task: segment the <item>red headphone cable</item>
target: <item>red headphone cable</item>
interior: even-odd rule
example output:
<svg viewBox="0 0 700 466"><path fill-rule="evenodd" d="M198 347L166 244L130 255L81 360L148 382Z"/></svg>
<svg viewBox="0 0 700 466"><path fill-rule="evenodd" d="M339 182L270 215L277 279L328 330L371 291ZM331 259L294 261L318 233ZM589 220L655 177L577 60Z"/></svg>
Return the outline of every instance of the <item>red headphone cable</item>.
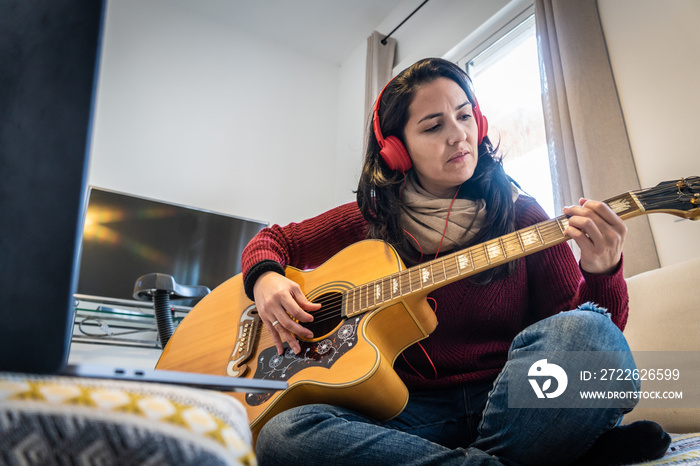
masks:
<svg viewBox="0 0 700 466"><path fill-rule="evenodd" d="M454 203L461 187L461 185L460 184L452 200L448 209L445 225L441 239L436 252L435 259L437 259L445 236L449 221L449 217Z"/></svg>

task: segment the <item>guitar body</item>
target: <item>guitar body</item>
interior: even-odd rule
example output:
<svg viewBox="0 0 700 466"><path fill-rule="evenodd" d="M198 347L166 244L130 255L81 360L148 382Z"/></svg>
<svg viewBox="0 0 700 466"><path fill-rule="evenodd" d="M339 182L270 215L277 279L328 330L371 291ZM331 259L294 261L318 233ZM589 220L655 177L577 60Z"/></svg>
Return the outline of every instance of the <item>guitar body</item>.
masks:
<svg viewBox="0 0 700 466"><path fill-rule="evenodd" d="M237 275L216 288L192 309L173 334L156 365L156 369L287 381L290 386L284 391L263 394L255 393L229 393L246 407L254 438L270 418L282 411L305 404L322 403L348 407L381 420L391 419L402 411L408 399L408 391L392 367L396 357L407 347L429 335L438 323L426 299L427 293L419 293L393 303L350 318L339 315L327 316L331 303L339 303L341 292L403 270L403 264L393 248L380 241L367 240L346 248L313 272L287 268L284 274L299 285L309 300L323 303L321 309L314 313L314 321L325 321L324 327L312 328L314 339L310 341L301 340L302 351L298 356L288 350L280 357L252 302L244 293L242 275Z"/></svg>

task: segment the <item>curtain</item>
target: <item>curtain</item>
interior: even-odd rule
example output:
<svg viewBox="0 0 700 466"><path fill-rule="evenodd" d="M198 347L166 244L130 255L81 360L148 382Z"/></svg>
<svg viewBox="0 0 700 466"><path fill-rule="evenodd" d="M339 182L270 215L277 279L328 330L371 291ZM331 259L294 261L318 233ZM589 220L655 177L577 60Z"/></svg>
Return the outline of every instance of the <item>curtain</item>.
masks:
<svg viewBox="0 0 700 466"><path fill-rule="evenodd" d="M392 77L396 45L396 40L390 37L386 40L386 44L380 43L385 36L375 30L367 39L366 70L365 97L365 115L369 118L378 94Z"/></svg>
<svg viewBox="0 0 700 466"><path fill-rule="evenodd" d="M631 148L608 54L596 0L535 0L535 9L546 133L553 178L555 202L559 210L565 205L577 204L580 197L603 200L624 192L640 188ZM627 221L628 232L624 247L625 275L629 276L659 267L659 261L648 218L644 216Z"/></svg>

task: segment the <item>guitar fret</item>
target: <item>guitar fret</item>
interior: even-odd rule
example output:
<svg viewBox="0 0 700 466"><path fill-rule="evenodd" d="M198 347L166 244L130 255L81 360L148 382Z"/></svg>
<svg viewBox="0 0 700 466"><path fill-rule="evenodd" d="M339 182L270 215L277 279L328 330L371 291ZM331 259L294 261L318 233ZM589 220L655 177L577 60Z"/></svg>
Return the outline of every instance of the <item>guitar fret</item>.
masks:
<svg viewBox="0 0 700 466"><path fill-rule="evenodd" d="M372 288L372 283L370 282L365 285L365 309L370 309L372 306L372 302L370 301L373 295Z"/></svg>
<svg viewBox="0 0 700 466"><path fill-rule="evenodd" d="M414 270L412 274L409 268L409 280L410 290L412 291L421 289L420 284L420 279L418 275L416 274L417 270Z"/></svg>
<svg viewBox="0 0 700 466"><path fill-rule="evenodd" d="M558 217L554 220L556 220L557 224L559 227L563 236L564 232L565 228L562 225L561 221L561 217Z"/></svg>
<svg viewBox="0 0 700 466"><path fill-rule="evenodd" d="M534 226L537 233L539 237L541 244L544 245L545 243L544 238L543 240L542 234L538 225L536 223Z"/></svg>
<svg viewBox="0 0 700 466"><path fill-rule="evenodd" d="M484 256L484 248L477 248L475 249L470 249L470 255L472 260L472 264L473 270L477 270L482 268L488 265L488 263Z"/></svg>
<svg viewBox="0 0 700 466"><path fill-rule="evenodd" d="M524 250L531 249L538 247L542 244L542 238L537 228L533 227L529 228L520 235L521 240L524 245Z"/></svg>
<svg viewBox="0 0 700 466"><path fill-rule="evenodd" d="M486 242L483 246L484 251L486 260L487 260L487 264L491 265L490 264L489 256L486 244Z"/></svg>
<svg viewBox="0 0 700 466"><path fill-rule="evenodd" d="M358 292L358 310L362 311L366 308L363 305L363 294L364 286L360 286Z"/></svg>
<svg viewBox="0 0 700 466"><path fill-rule="evenodd" d="M502 250L504 259L507 259L508 257L508 256L503 240L501 236L499 239L500 246Z"/></svg>
<svg viewBox="0 0 700 466"><path fill-rule="evenodd" d="M473 263L471 257L470 251L468 250L469 256L464 253L459 255L455 255L457 269L458 275L462 273L462 269L463 270L471 266L473 271Z"/></svg>
<svg viewBox="0 0 700 466"><path fill-rule="evenodd" d="M449 279L454 277L459 276L459 270L458 255L456 254L452 254L450 255L454 260L455 262L453 266L451 259L449 265L447 268L449 275L446 275L446 278Z"/></svg>
<svg viewBox="0 0 700 466"><path fill-rule="evenodd" d="M359 303L360 291L360 287L356 287L353 291L353 308L354 312L359 312L361 308L360 301Z"/></svg>
<svg viewBox="0 0 700 466"><path fill-rule="evenodd" d="M362 306L362 288L365 288L362 286L360 286L357 291L357 309L359 310L364 309Z"/></svg>
<svg viewBox="0 0 700 466"><path fill-rule="evenodd" d="M502 248L501 247L498 241L493 241L495 242L490 243L488 248L489 252L489 257L493 263L494 262L495 262L499 260L499 259L503 254Z"/></svg>
<svg viewBox="0 0 700 466"><path fill-rule="evenodd" d="M384 302L391 299L392 298L391 289L391 279L387 278L382 280L383 297L383 302Z"/></svg>
<svg viewBox="0 0 700 466"><path fill-rule="evenodd" d="M408 271L404 271L401 275L400 281L401 285L401 295L408 294L411 292L410 287L410 281L408 276L410 275Z"/></svg>
<svg viewBox="0 0 700 466"><path fill-rule="evenodd" d="M369 288L370 284L366 284L363 288L364 300L364 304L363 309L369 309L370 307L369 299L370 297L370 290Z"/></svg>
<svg viewBox="0 0 700 466"><path fill-rule="evenodd" d="M519 243L523 253L524 251L525 253L525 246L522 239L521 235L519 232L515 232L515 235L518 240Z"/></svg>
<svg viewBox="0 0 700 466"><path fill-rule="evenodd" d="M517 234L516 233L512 233L503 237L502 243L504 248L504 254L506 258L520 255L524 250Z"/></svg>
<svg viewBox="0 0 700 466"><path fill-rule="evenodd" d="M569 226L569 219L566 217L561 217L561 224L565 231Z"/></svg>

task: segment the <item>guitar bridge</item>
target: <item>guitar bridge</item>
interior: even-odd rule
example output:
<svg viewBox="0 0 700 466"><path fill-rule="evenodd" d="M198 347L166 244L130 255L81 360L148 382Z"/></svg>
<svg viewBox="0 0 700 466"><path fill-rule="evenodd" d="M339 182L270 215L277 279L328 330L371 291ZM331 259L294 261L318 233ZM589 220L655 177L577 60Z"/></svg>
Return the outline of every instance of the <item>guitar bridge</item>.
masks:
<svg viewBox="0 0 700 466"><path fill-rule="evenodd" d="M247 361L254 355L253 348L254 348L261 324L261 320L254 304L244 310L240 318L236 343L227 365L226 372L228 376L237 377L244 375L248 369Z"/></svg>

